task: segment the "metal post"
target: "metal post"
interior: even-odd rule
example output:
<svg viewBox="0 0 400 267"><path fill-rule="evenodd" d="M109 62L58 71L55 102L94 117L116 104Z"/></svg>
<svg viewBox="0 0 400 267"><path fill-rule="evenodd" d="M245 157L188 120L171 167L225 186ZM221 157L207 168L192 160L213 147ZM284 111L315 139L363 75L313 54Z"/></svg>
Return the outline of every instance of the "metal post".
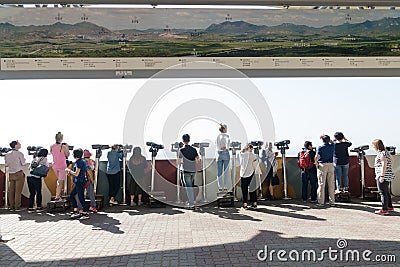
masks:
<svg viewBox="0 0 400 267"><path fill-rule="evenodd" d="M125 150L123 151L122 166L123 172L122 179L123 177L122 194L122 198L121 205L126 205L126 157L127 155Z"/></svg>
<svg viewBox="0 0 400 267"><path fill-rule="evenodd" d="M234 198L236 199L236 150L234 149L232 149L232 172L231 170L232 176L231 178L232 182L232 186L233 186L232 190Z"/></svg>
<svg viewBox="0 0 400 267"><path fill-rule="evenodd" d="M200 147L200 155L201 153L203 164L202 162L203 168L203 174L202 172L203 180L203 201L206 202L207 202L206 191L206 168L205 155L205 151L204 147Z"/></svg>
<svg viewBox="0 0 400 267"><path fill-rule="evenodd" d="M363 189L364 191L365 183L365 178L364 161L364 153L362 150L359 156L360 158L361 174L362 191Z"/></svg>
<svg viewBox="0 0 400 267"><path fill-rule="evenodd" d="M152 169L151 184L151 192L155 191L154 190L155 174L155 156L153 152L152 155Z"/></svg>
<svg viewBox="0 0 400 267"><path fill-rule="evenodd" d="M9 179L9 173L8 168L9 167L5 166L5 206L4 206L7 210L8 206L8 195Z"/></svg>
<svg viewBox="0 0 400 267"><path fill-rule="evenodd" d="M287 181L286 166L286 158L285 151L284 149L281 151L282 155L282 164L283 168L284 182L284 198L282 199L286 200L290 200L291 198L288 197L287 187L288 185Z"/></svg>
<svg viewBox="0 0 400 267"><path fill-rule="evenodd" d="M97 157L97 153L96 151L95 167L95 171L94 176L95 174L94 187L94 193L96 196L97 186L98 175L99 165L99 158Z"/></svg>
<svg viewBox="0 0 400 267"><path fill-rule="evenodd" d="M177 203L180 203L180 172L179 155L179 150L177 153L177 158L176 162L177 166L177 184L176 182L177 186Z"/></svg>

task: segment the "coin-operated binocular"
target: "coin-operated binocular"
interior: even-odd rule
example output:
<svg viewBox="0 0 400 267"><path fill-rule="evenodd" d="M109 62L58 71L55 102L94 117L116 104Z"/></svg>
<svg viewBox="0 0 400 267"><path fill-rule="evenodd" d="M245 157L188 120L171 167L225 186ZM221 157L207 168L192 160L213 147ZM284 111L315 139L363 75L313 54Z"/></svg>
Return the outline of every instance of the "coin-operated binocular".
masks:
<svg viewBox="0 0 400 267"><path fill-rule="evenodd" d="M241 142L235 141L233 141L230 143L229 150L233 151L232 152L232 176L231 180L233 181L232 186L233 184L233 195L235 198L236 194L236 183L237 185L236 176L236 159L237 151L240 151L241 149Z"/></svg>
<svg viewBox="0 0 400 267"><path fill-rule="evenodd" d="M94 149L96 150L95 161L95 173L94 188L94 192L96 195L97 187L99 164L99 159L101 158L102 154L102 150L105 150L110 148L110 146L109 145L95 144L93 146L92 144L92 149Z"/></svg>
<svg viewBox="0 0 400 267"><path fill-rule="evenodd" d="M172 144L171 145L171 152L175 152L176 154L176 163L177 173L176 171L177 181L176 183L177 187L177 203L180 203L180 178L181 180L180 173L179 155L179 153L180 149L185 145L181 142L176 142Z"/></svg>
<svg viewBox="0 0 400 267"><path fill-rule="evenodd" d="M162 149L164 149L164 147L162 144L158 144L153 142L146 142L146 145L150 147L149 152L153 153L152 154L152 166L151 183L151 192L155 191L154 190L155 169L155 159L159 150Z"/></svg>
<svg viewBox="0 0 400 267"><path fill-rule="evenodd" d="M8 192L9 180L9 176L8 167L5 167L5 206L4 206L7 210L8 206ZM8 152L12 150L11 148L6 148L8 147L1 148L0 146L0 157L5 157L5 156Z"/></svg>
<svg viewBox="0 0 400 267"><path fill-rule="evenodd" d="M369 145L365 145L357 147L356 147L350 150L350 152L354 152L357 153L358 156L361 169L361 181L363 194L362 194L364 199L365 195L365 173L364 166L365 150L367 150L369 149Z"/></svg>
<svg viewBox="0 0 400 267"><path fill-rule="evenodd" d="M284 198L282 198L286 200L291 199L288 197L287 188L287 181L286 162L286 150L290 149L289 148L290 140L282 140L284 141L275 142L274 144L281 153L282 155L282 166L284 178Z"/></svg>
<svg viewBox="0 0 400 267"><path fill-rule="evenodd" d="M123 180L122 185L122 198L121 205L126 205L126 166L127 154L131 152L133 147L132 145L126 144L124 145L120 144L119 143L117 152L122 153L123 158L122 159L122 176Z"/></svg>
<svg viewBox="0 0 400 267"><path fill-rule="evenodd" d="M36 156L37 154L40 150L40 149L44 148L41 146L29 146L27 147L28 153L28 155L31 155Z"/></svg>
<svg viewBox="0 0 400 267"><path fill-rule="evenodd" d="M202 163L202 169L203 187L203 201L205 202L207 201L206 188L206 161L205 152L205 148L209 147L209 143L205 142L201 142L199 143L195 143L191 145L194 147L199 148L199 153L201 157Z"/></svg>

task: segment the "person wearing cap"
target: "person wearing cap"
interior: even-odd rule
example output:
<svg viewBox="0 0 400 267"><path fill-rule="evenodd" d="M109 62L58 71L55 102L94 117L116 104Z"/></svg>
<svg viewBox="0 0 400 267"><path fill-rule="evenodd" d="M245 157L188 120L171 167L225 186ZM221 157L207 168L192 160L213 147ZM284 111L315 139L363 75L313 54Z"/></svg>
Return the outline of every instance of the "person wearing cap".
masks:
<svg viewBox="0 0 400 267"><path fill-rule="evenodd" d="M217 147L217 167L218 185L219 191L223 191L221 190L227 191L228 186L229 172L228 168L229 168L230 157L229 150L230 142L230 138L228 134L227 133L227 125L221 123L219 129L220 133L217 137L216 143Z"/></svg>
<svg viewBox="0 0 400 267"><path fill-rule="evenodd" d="M85 149L83 152L83 157L86 163L86 173L87 181L85 186L87 195L88 196L90 200L90 204L89 211L94 212L92 213L97 213L98 211L96 207L96 202L94 190L94 181L95 161L89 157L93 156L92 155L89 150ZM82 205L79 200L78 196L76 194L76 198L78 206L78 210L82 210Z"/></svg>
<svg viewBox="0 0 400 267"><path fill-rule="evenodd" d="M26 161L22 152L20 152L21 144L17 141L12 141L10 144L11 151L8 152L5 156L5 166L8 167L9 177L9 188L8 192L9 206L9 211L21 211L21 196L23 188L25 182L24 165L26 165Z"/></svg>
<svg viewBox="0 0 400 267"><path fill-rule="evenodd" d="M334 157L335 145L328 135L321 135L320 138L322 139L323 145L319 146L315 158L315 166L317 167L318 187L317 193L318 201L317 206L321 206L325 205L325 189L328 185L329 201L330 206L335 206L335 182L333 158Z"/></svg>

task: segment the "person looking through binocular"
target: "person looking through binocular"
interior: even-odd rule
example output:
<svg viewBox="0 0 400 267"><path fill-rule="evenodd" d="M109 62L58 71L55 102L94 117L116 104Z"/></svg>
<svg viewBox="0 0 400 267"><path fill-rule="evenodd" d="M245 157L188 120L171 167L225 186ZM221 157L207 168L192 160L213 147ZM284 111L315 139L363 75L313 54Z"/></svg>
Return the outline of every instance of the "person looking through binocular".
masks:
<svg viewBox="0 0 400 267"><path fill-rule="evenodd" d="M228 134L227 133L227 125L221 123L219 129L220 133L217 138L216 142L217 146L217 167L218 185L219 191L223 191L221 190L227 191L228 184L229 172L228 167L229 169L230 156L229 152L230 142L230 138ZM223 174L223 179L222 177Z"/></svg>
<svg viewBox="0 0 400 267"><path fill-rule="evenodd" d="M64 184L67 178L67 174L65 170L67 167L66 159L70 156L68 145L69 144L63 143L63 134L59 131L55 136L56 143L50 146L50 153L53 158L53 162L52 167L54 172L57 177L57 183L55 201L60 200L62 191L64 190Z"/></svg>

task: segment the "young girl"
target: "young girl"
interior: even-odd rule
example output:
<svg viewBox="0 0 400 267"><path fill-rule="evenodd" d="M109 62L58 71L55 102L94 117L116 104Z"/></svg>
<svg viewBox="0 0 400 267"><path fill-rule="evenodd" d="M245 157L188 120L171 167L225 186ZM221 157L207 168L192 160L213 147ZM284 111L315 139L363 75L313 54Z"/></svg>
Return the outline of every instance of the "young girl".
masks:
<svg viewBox="0 0 400 267"><path fill-rule="evenodd" d="M240 166L241 186L243 197L243 208L246 209L248 208L248 192L250 191L250 202L252 202L251 208L257 208L256 182L256 179L253 178L255 171L253 163L257 161L256 155L253 152L253 147L251 144L247 144L241 152L240 156ZM250 186L250 190L249 189Z"/></svg>
<svg viewBox="0 0 400 267"><path fill-rule="evenodd" d="M85 185L86 190L87 194L89 197L90 201L90 205L89 210L94 213L97 213L98 211L96 207L96 202L94 190L94 177L95 165L95 161L90 158L92 154L86 149L83 152L83 157L86 163L87 170L86 171L86 175L87 181ZM82 205L79 200L78 196L76 194L75 199L77 200L78 210L82 210Z"/></svg>
<svg viewBox="0 0 400 267"><path fill-rule="evenodd" d="M33 209L35 197L36 195L36 206L37 206L36 210L37 212L41 212L43 210L42 205L42 177L30 174L31 175L27 176L27 181L30 194L29 200L29 204L28 213L31 213L35 211L34 207ZM47 159L48 151L47 149L41 148L35 156L31 164L31 166L30 170L33 170L32 166L37 166L44 165L49 166Z"/></svg>
<svg viewBox="0 0 400 267"><path fill-rule="evenodd" d="M84 196L84 187L86 183L86 162L82 159L83 153L82 149L77 149L73 151L73 155L76 160L73 166L73 170L69 169L65 169L66 173L74 176L73 181L75 185L70 194L70 200L73 206L74 210L74 214L71 215L71 218L74 219L78 218L85 219L90 218L88 217L87 208ZM79 200L83 207L83 211L78 211L77 202L74 198L77 193Z"/></svg>

